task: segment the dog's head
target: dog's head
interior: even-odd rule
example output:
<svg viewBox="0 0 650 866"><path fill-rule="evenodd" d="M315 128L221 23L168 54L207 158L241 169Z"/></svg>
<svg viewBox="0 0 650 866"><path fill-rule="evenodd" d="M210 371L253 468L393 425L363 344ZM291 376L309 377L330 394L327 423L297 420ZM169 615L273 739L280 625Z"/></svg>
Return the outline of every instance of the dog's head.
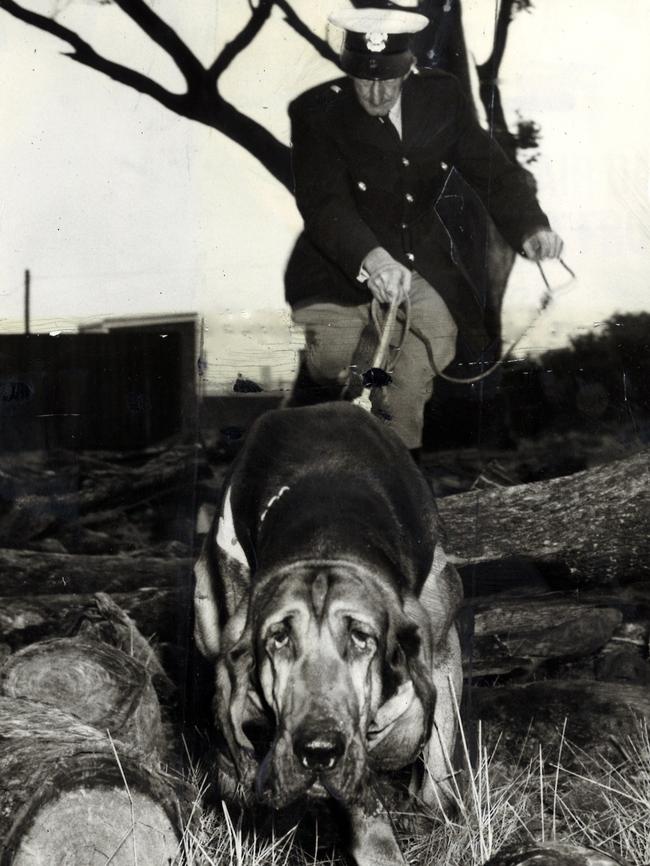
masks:
<svg viewBox="0 0 650 866"><path fill-rule="evenodd" d="M369 731L381 707L407 683L412 684L418 704L417 730L405 733L411 761L430 731L435 693L422 658L422 626L408 614L395 586L363 566L336 562L292 565L259 579L229 645L225 645L218 665L216 704L229 709L219 714L226 738L233 748L252 753L252 746L244 729L255 706L264 711L271 725L270 745L257 770L256 783L259 798L278 809L304 795L314 797L329 795L353 803L362 791L372 759L369 755Z"/></svg>

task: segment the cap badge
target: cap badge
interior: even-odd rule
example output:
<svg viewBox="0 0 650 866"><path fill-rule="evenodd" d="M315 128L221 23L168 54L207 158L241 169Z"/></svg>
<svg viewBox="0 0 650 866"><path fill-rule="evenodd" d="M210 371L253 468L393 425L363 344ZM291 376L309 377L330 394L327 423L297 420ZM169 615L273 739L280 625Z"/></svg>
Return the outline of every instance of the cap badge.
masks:
<svg viewBox="0 0 650 866"><path fill-rule="evenodd" d="M380 52L385 49L388 36L388 34L384 32L369 32L365 34L366 44L369 51L374 52Z"/></svg>

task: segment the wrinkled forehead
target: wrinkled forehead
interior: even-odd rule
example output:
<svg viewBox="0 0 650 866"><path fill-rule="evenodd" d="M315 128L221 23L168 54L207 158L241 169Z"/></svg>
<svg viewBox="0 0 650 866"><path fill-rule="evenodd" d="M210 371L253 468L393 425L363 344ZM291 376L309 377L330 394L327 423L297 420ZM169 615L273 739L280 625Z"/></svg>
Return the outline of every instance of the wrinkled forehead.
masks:
<svg viewBox="0 0 650 866"><path fill-rule="evenodd" d="M384 623L386 607L395 602L390 596L396 595L381 577L367 570L346 564L326 564L316 567L297 567L278 574L261 588L257 599L258 625L262 627L265 622L300 612L319 619L340 615L357 616L374 623L379 627Z"/></svg>

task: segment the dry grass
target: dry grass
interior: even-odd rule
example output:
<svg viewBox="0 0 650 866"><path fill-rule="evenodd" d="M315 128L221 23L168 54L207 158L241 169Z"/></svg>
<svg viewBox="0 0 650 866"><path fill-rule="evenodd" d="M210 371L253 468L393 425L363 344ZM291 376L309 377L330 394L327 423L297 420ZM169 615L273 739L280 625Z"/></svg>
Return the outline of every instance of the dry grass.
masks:
<svg viewBox="0 0 650 866"><path fill-rule="evenodd" d="M232 866L287 866L292 851L293 831L280 837L259 838L255 832L244 834L240 823L234 823L225 802L222 806L222 814L216 812L207 812L202 815L197 827L186 831L182 844L183 849L179 862L183 866L221 866L225 864Z"/></svg>
<svg viewBox="0 0 650 866"><path fill-rule="evenodd" d="M616 744L622 756L620 762L616 764L609 760L590 756L571 748L574 768L562 770L567 790L558 796L558 807L572 841L611 852L635 866L650 863L650 732L647 721L638 721L636 735Z"/></svg>
<svg viewBox="0 0 650 866"><path fill-rule="evenodd" d="M582 753L560 735L553 756L539 748L536 758L526 763L502 760L498 744L490 753L484 745L479 727L477 766L471 769L467 744L464 751L464 767L454 775L454 804L439 814L428 832L398 834L407 861L425 866L455 866L459 863L479 866L507 843L558 841L597 849L634 866L650 864L650 736L647 723L639 723L637 735L618 745L621 752L620 764ZM329 866L341 862L334 853L324 856L316 841L311 852L300 847L294 840L295 829L282 837L262 837L242 829L241 823L233 821L225 804L221 811L206 811L195 828L186 832L178 866ZM394 815L397 825L404 816Z"/></svg>

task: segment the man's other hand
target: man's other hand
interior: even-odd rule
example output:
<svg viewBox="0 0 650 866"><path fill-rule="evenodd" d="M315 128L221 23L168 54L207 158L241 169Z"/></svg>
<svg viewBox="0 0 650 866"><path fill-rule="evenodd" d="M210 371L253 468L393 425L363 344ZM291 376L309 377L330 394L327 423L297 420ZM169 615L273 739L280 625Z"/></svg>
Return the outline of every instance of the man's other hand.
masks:
<svg viewBox="0 0 650 866"><path fill-rule="evenodd" d="M559 235L552 230L547 228L543 228L537 230L526 238L522 245L523 251L528 258L534 261L538 261L549 258L559 258L562 252L563 246L563 242Z"/></svg>
<svg viewBox="0 0 650 866"><path fill-rule="evenodd" d="M373 296L381 303L389 303L395 299L399 304L408 296L411 286L411 271L396 260L383 247L377 247L370 252L364 260L362 266L368 274L367 285Z"/></svg>

